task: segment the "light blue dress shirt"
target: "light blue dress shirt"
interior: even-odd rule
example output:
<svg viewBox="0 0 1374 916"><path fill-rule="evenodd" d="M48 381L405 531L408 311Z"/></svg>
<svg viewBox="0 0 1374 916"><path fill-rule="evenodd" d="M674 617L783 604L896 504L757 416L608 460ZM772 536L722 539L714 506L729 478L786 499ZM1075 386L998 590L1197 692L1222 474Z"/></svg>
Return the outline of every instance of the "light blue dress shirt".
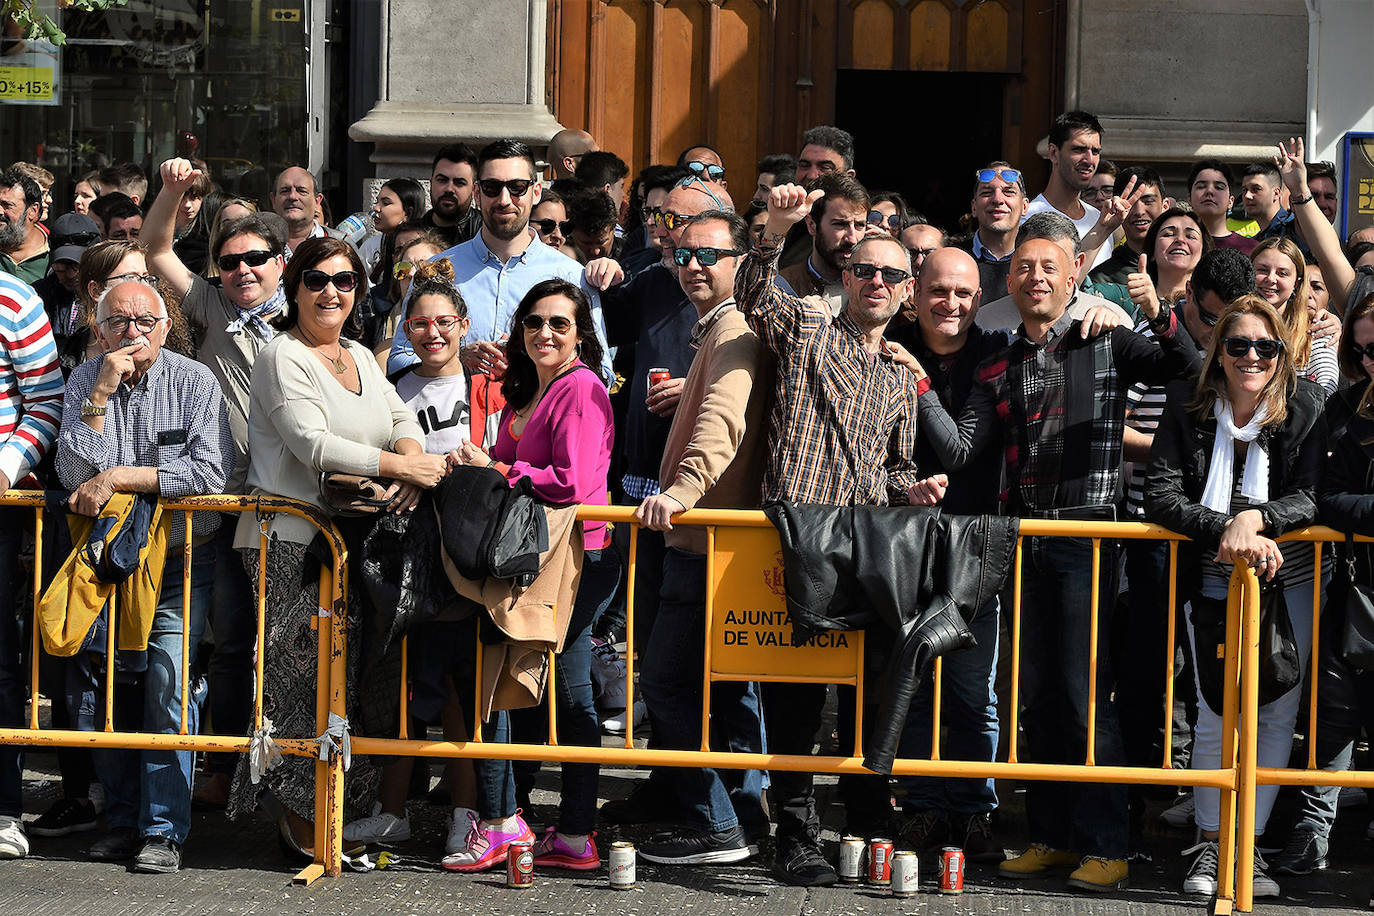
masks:
<svg viewBox="0 0 1374 916"><path fill-rule="evenodd" d="M471 325L466 341L500 341L510 333L512 319L521 300L534 285L547 279L560 278L580 287L590 300L595 328L602 345L604 379L613 379L612 353L608 346L599 294L584 282L582 265L533 237L525 251L503 263L487 248L480 230L475 237L435 256L434 260L448 257L454 268L455 284L467 305ZM386 366L388 375L419 361L406 335L399 331L394 338ZM406 318L403 310L400 321Z"/></svg>

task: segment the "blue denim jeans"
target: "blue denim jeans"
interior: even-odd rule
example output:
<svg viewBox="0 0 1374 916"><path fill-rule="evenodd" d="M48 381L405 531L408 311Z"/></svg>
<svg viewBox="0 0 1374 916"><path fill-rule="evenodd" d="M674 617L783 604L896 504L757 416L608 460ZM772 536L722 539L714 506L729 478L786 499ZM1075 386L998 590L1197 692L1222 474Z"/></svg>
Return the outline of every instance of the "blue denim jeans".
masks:
<svg viewBox="0 0 1374 916"><path fill-rule="evenodd" d="M19 727L23 725L27 690L15 593L19 548L29 513L12 509L0 510L0 726ZM22 747L14 745L0 746L0 815L18 817L22 812Z"/></svg>
<svg viewBox="0 0 1374 916"><path fill-rule="evenodd" d="M563 649L555 658L555 695L560 743L579 746L600 746L600 726L595 707L591 668L592 651L590 631L593 623L611 602L617 592L620 573L620 556L610 547L604 550L588 550L585 554L581 578ZM560 832L573 835L588 834L595 829L599 764L562 763L561 798L557 827ZM518 740L536 742L547 740L547 711L540 706L511 712L512 731ZM522 762L515 765L516 776L528 789L539 764Z"/></svg>
<svg viewBox="0 0 1374 916"><path fill-rule="evenodd" d="M129 829L144 837L161 836L183 844L190 829L194 753L187 751L157 750L104 750L94 751L96 767L106 791L106 821L111 830ZM171 734L179 732L181 703L183 571L179 550L169 555L158 605L149 636L146 671L143 676L141 732ZM196 649L204 630L214 585L214 550L208 543L194 550L191 578L190 623L190 658L184 661L193 667ZM187 706L188 732L195 735L199 722L199 697L190 697Z"/></svg>
<svg viewBox="0 0 1374 916"><path fill-rule="evenodd" d="M994 686L998 659L999 601L996 596L979 610L969 625L977 645L942 656L941 723L946 736L941 748L942 760L994 761L1000 734ZM965 816L990 812L997 807L998 802L993 779L930 777L899 777L898 784L905 790L904 811L935 811ZM898 756L904 758L926 759L930 757L934 673L925 677L912 701L898 747Z"/></svg>
<svg viewBox="0 0 1374 916"><path fill-rule="evenodd" d="M1026 539L1023 551L1021 626L1022 691L1024 742L1021 758L1026 763L1085 764L1088 731L1089 629L1091 618L1091 540L1080 538L1034 537ZM1034 781L1027 783L1026 802L1030 841L1081 854L1121 860L1128 852L1127 787L1107 784ZM1111 693L1110 655L1107 648L1116 591L1116 546L1106 541L1101 548L1099 590L1099 641L1095 733L1095 763L1107 766L1125 764L1125 752Z"/></svg>
<svg viewBox="0 0 1374 916"><path fill-rule="evenodd" d="M223 513L213 546L215 568L210 622L214 643L208 666L209 684L208 698L210 723L216 735L244 735L250 733L253 710L254 654L256 639L256 583L250 581L239 553L233 546L238 513ZM232 776L240 755L233 753L209 754L210 769Z"/></svg>
<svg viewBox="0 0 1374 916"><path fill-rule="evenodd" d="M655 747L673 750L698 750L701 740L702 670L704 664L706 556L668 548L664 559L658 609L641 663L641 687L652 725ZM761 803L762 772L758 770L724 770L682 767L668 770L665 777L674 790L680 807L690 814L696 826L715 831L728 830L742 823L748 832L767 830L768 820ZM720 682L711 688L712 749L753 754L762 751L762 726L758 696L752 682Z"/></svg>

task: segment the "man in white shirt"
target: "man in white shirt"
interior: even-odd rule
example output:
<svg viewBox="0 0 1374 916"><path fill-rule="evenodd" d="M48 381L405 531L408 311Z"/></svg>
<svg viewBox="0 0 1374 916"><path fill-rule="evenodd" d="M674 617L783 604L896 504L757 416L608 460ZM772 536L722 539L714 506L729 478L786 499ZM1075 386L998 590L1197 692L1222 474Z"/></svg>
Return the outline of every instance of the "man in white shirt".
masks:
<svg viewBox="0 0 1374 916"><path fill-rule="evenodd" d="M1082 111L1069 111L1058 116L1052 125L1048 140L1048 153L1052 168L1049 182L1044 191L1031 202L1027 215L1053 209L1073 221L1082 240L1097 225L1099 210L1082 201L1080 195L1090 184L1101 158L1101 125L1093 115ZM1096 267L1110 256L1110 246L1102 246L1088 269Z"/></svg>

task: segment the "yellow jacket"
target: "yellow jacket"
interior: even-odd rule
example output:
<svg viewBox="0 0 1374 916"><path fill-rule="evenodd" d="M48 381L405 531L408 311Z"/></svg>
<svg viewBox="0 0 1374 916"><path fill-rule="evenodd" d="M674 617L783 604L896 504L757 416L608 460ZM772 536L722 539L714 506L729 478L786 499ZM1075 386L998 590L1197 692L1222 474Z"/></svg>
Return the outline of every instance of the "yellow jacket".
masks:
<svg viewBox="0 0 1374 916"><path fill-rule="evenodd" d="M135 494L115 493L95 519L73 514L67 514L74 547L41 599L37 613L38 623L46 651L53 656L74 656L79 652L89 632L117 587L119 615L117 649L146 651L153 618L158 604L172 517L171 513L163 513L161 500L157 501L151 519L146 541L140 551L137 570L119 585L100 582L92 565L93 555L97 553L88 542L93 530L100 532L104 545L108 546L128 522L136 500Z"/></svg>

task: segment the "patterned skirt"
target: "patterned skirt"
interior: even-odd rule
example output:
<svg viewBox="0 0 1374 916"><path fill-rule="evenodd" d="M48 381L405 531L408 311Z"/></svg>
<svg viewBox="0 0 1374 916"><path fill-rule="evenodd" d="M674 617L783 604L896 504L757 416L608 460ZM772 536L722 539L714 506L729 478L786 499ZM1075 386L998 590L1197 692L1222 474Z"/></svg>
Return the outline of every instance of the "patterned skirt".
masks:
<svg viewBox="0 0 1374 916"><path fill-rule="evenodd" d="M302 585L303 570L315 565L309 558L306 545L273 539L267 551L264 681L264 716L274 724L274 737L293 738L315 737L319 732L315 718L317 681L318 633L311 625L319 605L317 577L310 585ZM228 811L232 818L255 810L259 793L268 788L284 807L310 822L315 818L315 759L288 755L255 786L250 779L247 754L240 759L233 781ZM367 758L354 754L345 782L345 820L367 816L377 795L379 771ZM358 667L357 640L351 640L346 661L346 709L355 710ZM361 633L356 592L351 586L347 600L350 634ZM257 582L259 553L255 548L241 550L250 581Z"/></svg>

